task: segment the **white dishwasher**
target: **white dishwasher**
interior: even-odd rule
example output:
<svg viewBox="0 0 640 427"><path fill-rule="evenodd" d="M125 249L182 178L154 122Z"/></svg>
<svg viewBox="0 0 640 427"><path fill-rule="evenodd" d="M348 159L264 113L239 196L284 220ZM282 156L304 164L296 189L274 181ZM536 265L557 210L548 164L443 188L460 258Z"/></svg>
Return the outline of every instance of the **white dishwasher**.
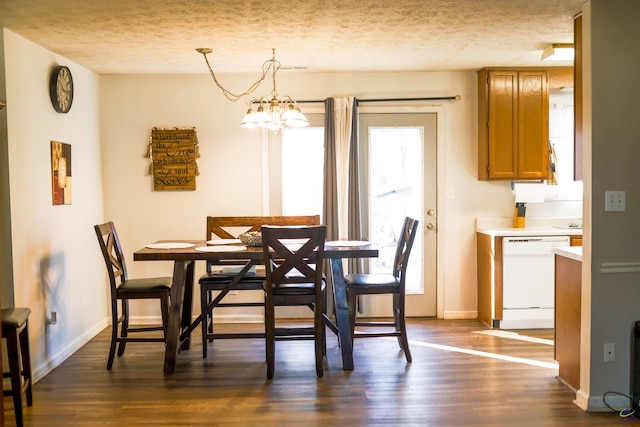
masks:
<svg viewBox="0 0 640 427"><path fill-rule="evenodd" d="M529 237L503 237L503 313L500 329L523 329L554 328L554 302L555 260L551 249L560 246L570 246L570 236L533 236Z"/></svg>

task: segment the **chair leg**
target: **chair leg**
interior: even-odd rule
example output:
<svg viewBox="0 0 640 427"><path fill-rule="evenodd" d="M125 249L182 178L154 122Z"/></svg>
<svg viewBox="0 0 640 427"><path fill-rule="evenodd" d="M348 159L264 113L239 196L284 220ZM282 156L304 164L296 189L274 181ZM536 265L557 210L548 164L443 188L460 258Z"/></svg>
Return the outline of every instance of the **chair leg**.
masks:
<svg viewBox="0 0 640 427"><path fill-rule="evenodd" d="M268 301L265 305L265 330L266 338L265 342L267 367L267 378L272 379L274 375L275 365L275 309L272 301Z"/></svg>
<svg viewBox="0 0 640 427"><path fill-rule="evenodd" d="M209 319L207 323L208 327L208 333L213 335L214 331L213 311L213 307L212 309L208 314L208 319ZM206 297L207 305L209 305L213 300L213 294L211 290L208 290L207 293ZM213 342L213 338L212 337L208 337L208 342Z"/></svg>
<svg viewBox="0 0 640 427"><path fill-rule="evenodd" d="M357 296L356 292L351 291L347 290L347 301L349 309L349 314L350 334L352 342L352 346L354 341L355 333L355 327L357 307L356 308L357 300Z"/></svg>
<svg viewBox="0 0 640 427"><path fill-rule="evenodd" d="M402 331L400 323L400 294L392 294L392 309L395 332L400 334L397 337L398 344L400 349L404 349L403 346L402 335Z"/></svg>
<svg viewBox="0 0 640 427"><path fill-rule="evenodd" d="M322 319L322 327L325 332L323 336L323 354L326 358L327 352L326 329L326 323L325 319L327 314L327 295L326 291L323 298Z"/></svg>
<svg viewBox="0 0 640 427"><path fill-rule="evenodd" d="M129 304L127 299L122 299L122 313L121 331L120 336L125 339L128 335L129 317ZM117 354L119 358L124 354L126 345L126 341L120 341Z"/></svg>
<svg viewBox="0 0 640 427"><path fill-rule="evenodd" d="M209 292L204 285L201 285L200 290L201 313L203 317L202 316L201 328L202 336L201 340L202 344L202 357L205 358L207 357L207 349L208 339L207 335L209 318L209 313L206 312L209 300Z"/></svg>
<svg viewBox="0 0 640 427"><path fill-rule="evenodd" d="M397 311L397 318L396 327L400 334L399 339L401 348L403 349L407 362L410 363L412 362L412 358L411 353L409 347L408 338L406 329L405 310L405 303L403 295L394 295L394 317Z"/></svg>
<svg viewBox="0 0 640 427"><path fill-rule="evenodd" d="M324 330L325 330L323 316L323 310L318 307L314 307L314 314L315 354L316 369L317 377L323 377L323 369L324 349L326 345Z"/></svg>
<svg viewBox="0 0 640 427"><path fill-rule="evenodd" d="M28 336L28 319L19 335L22 365L22 375L24 380L23 387L25 391L27 406L32 406L33 401L32 394L32 379L30 361L29 334ZM21 393L22 389L20 389Z"/></svg>
<svg viewBox="0 0 640 427"><path fill-rule="evenodd" d="M168 322L168 317L170 301L168 292L160 294L161 315L162 321L163 335L166 341L167 334Z"/></svg>
<svg viewBox="0 0 640 427"><path fill-rule="evenodd" d="M21 375L19 350L17 331L15 328L9 328L6 332L7 349L9 365L11 386L16 422L17 426L22 427L23 423L22 410Z"/></svg>
<svg viewBox="0 0 640 427"><path fill-rule="evenodd" d="M111 338L110 347L107 365L107 370L110 370L112 367L115 355L117 341L118 335L119 318L118 313L117 301L112 304L112 331Z"/></svg>

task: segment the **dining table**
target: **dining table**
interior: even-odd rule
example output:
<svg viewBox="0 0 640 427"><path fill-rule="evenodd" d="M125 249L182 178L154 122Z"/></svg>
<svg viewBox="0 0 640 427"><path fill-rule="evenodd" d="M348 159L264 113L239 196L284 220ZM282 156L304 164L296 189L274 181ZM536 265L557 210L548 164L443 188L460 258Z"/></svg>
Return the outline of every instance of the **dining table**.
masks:
<svg viewBox="0 0 640 427"><path fill-rule="evenodd" d="M164 374L171 374L175 372L178 350L189 350L191 333L203 320L203 313L193 318L192 309L195 261L207 261L224 264L226 262L243 263L225 289L210 304L216 304L255 266L265 263L262 245L258 247L239 245L216 245L214 241L192 240L159 240L134 252L133 257L134 261L173 261L172 284L166 334L164 365ZM324 255L330 266L335 316L334 322L328 322L328 327L337 335L341 351L343 370L354 370L353 345L349 320L349 311L356 308L348 306L344 276L343 260L350 258L377 258L379 251L377 247L368 242L356 241L338 241L326 241Z"/></svg>

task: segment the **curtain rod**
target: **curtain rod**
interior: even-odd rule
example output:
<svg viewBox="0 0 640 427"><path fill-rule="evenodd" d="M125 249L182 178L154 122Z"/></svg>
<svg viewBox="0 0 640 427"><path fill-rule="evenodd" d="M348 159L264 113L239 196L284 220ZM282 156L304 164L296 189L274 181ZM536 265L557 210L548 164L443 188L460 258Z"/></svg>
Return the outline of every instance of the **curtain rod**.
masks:
<svg viewBox="0 0 640 427"><path fill-rule="evenodd" d="M405 98L389 98L367 99L357 99L357 103L368 102L384 102L407 101L454 101L462 99L461 98L460 94L455 96L439 97L427 97ZM324 103L324 100L299 100L295 102L302 104L305 103Z"/></svg>

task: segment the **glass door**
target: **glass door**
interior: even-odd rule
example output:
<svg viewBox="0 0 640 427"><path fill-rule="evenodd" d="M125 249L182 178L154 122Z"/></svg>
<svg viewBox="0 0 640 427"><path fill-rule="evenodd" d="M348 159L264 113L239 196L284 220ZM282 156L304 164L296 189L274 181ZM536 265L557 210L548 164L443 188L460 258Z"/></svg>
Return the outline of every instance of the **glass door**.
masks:
<svg viewBox="0 0 640 427"><path fill-rule="evenodd" d="M405 215L421 221L411 254L407 274L407 316L436 316L436 234L429 224L435 224L437 184L436 179L436 129L437 117L435 113L371 113L360 114L360 153L362 182L364 187L362 203L365 222L364 229L368 231L368 238L380 247L380 257L371 261L370 268L372 273L390 273L401 226ZM390 305L382 296L370 296L364 304L365 315L387 317Z"/></svg>

